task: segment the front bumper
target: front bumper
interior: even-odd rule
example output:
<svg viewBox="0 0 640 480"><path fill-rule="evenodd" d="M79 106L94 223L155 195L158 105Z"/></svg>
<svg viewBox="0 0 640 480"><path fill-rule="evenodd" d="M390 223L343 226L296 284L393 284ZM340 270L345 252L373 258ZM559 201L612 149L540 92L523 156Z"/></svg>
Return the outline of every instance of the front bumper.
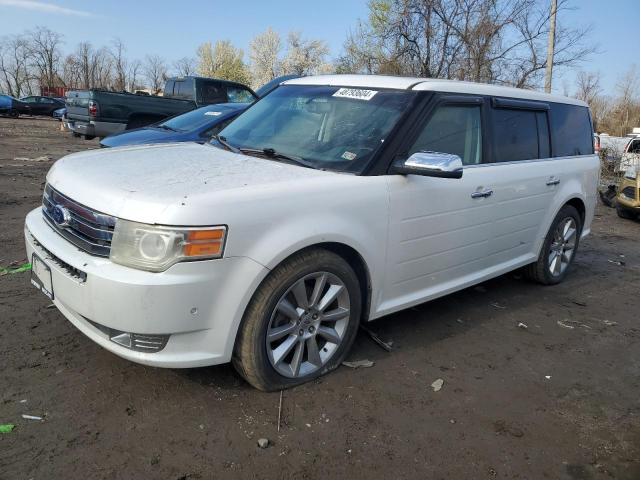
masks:
<svg viewBox="0 0 640 480"><path fill-rule="evenodd" d="M232 257L215 260L178 263L162 273L145 272L112 263L108 259L90 255L78 249L59 235L43 220L41 210L37 208L27 215L25 226L26 247L29 260L35 252L51 269L54 304L73 325L98 344L119 356L135 362L159 367L182 368L211 365L230 361L237 330L246 306L253 293L269 270L247 257ZM119 331L153 335L170 335L166 347L155 353L134 351L111 341L103 329L98 328L91 322Z"/></svg>

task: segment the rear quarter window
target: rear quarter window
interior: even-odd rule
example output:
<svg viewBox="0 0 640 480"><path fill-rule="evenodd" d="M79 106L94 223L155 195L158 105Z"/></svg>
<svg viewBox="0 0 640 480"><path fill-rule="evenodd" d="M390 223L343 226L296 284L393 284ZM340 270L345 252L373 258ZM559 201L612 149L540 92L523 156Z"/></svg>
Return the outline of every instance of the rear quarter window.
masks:
<svg viewBox="0 0 640 480"><path fill-rule="evenodd" d="M553 157L559 157L593 154L593 135L589 113L587 107L555 103L551 105L551 127L553 143Z"/></svg>

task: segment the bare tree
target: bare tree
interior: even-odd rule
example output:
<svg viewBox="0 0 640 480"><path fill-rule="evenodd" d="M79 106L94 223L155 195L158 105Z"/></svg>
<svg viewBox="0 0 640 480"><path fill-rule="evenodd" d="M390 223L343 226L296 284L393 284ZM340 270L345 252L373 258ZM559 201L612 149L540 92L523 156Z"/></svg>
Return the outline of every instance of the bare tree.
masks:
<svg viewBox="0 0 640 480"><path fill-rule="evenodd" d="M186 56L176 60L173 64L173 68L177 76L186 76L193 75L196 71L196 60L192 57L186 57Z"/></svg>
<svg viewBox="0 0 640 480"><path fill-rule="evenodd" d="M32 93L32 77L29 71L29 51L30 53L29 39L24 35L15 35L4 37L0 41L0 72L2 89L12 96L19 97L26 93Z"/></svg>
<svg viewBox="0 0 640 480"><path fill-rule="evenodd" d="M129 62L128 73L127 75L128 79L128 83L127 90L131 92L135 92L139 86L138 81L138 77L142 68L142 62L139 60L134 60Z"/></svg>
<svg viewBox="0 0 640 480"><path fill-rule="evenodd" d="M362 71L374 73L390 73L440 78L448 78L509 84L521 87L531 87L538 84L546 65L546 41L549 29L550 13L546 0L381 0L370 2L369 22L361 22L357 30L348 36L339 66L339 71ZM588 28L565 27L560 21L556 29L556 50L553 64L558 67L574 66L596 50L594 46L586 43ZM569 0L558 0L558 11L567 10Z"/></svg>
<svg viewBox="0 0 640 480"><path fill-rule="evenodd" d="M164 82L167 77L167 67L162 57L158 55L147 55L145 58L142 69L149 86L154 93L157 94L162 90Z"/></svg>
<svg viewBox="0 0 640 480"><path fill-rule="evenodd" d="M28 50L29 62L34 70L34 74L38 79L41 86L52 87L57 86L60 82L59 72L62 55L61 47L63 42L63 36L45 27L37 27L34 31L28 32Z"/></svg>
<svg viewBox="0 0 640 480"><path fill-rule="evenodd" d="M257 87L266 83L280 75L281 67L280 53L282 49L282 43L279 34L269 27L266 31L258 35L251 41L249 49L249 55L251 62L250 66L253 85Z"/></svg>
<svg viewBox="0 0 640 480"><path fill-rule="evenodd" d="M112 59L114 70L113 74L114 80L113 86L116 91L125 91L127 88L127 83L128 63L125 54L126 49L122 40L116 37L112 42L112 46L110 50L110 54Z"/></svg>
<svg viewBox="0 0 640 480"><path fill-rule="evenodd" d="M307 75L316 73L325 63L329 50L325 42L320 40L313 40L303 39L300 32L292 32L288 34L287 43L287 53L283 61L283 67L284 73L288 74Z"/></svg>
<svg viewBox="0 0 640 480"><path fill-rule="evenodd" d="M590 72L580 71L577 75L576 79L577 87L576 98L577 98L590 104L603 92L600 84L601 78L599 72Z"/></svg>

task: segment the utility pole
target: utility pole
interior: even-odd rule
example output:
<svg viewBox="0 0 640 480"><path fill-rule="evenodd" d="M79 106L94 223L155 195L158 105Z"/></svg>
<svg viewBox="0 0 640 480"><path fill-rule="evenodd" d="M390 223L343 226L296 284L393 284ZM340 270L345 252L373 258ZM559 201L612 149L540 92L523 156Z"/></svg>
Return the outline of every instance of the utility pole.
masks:
<svg viewBox="0 0 640 480"><path fill-rule="evenodd" d="M548 40L547 62L546 66L545 83L545 92L551 93L552 79L553 65L554 59L555 37L557 6L557 0L551 0L550 25Z"/></svg>

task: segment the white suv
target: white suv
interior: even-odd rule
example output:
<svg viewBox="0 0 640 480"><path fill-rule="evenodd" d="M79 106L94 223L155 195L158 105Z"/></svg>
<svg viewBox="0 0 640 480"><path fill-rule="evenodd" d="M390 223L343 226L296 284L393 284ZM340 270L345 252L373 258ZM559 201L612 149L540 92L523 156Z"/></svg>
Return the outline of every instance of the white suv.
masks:
<svg viewBox="0 0 640 480"><path fill-rule="evenodd" d="M533 279L548 285L560 282L567 274L581 238L589 232L595 205L600 162L593 151L591 118L587 106L578 100L511 88L460 82L396 77L347 75L308 77L287 81L232 122L210 144L177 144L123 148L78 153L59 160L48 174L42 207L27 214L25 231L27 250L33 265L32 281L77 328L100 345L127 360L162 367L195 367L232 361L240 373L256 388L272 390L300 384L336 368L347 354L360 324L523 267Z"/></svg>

